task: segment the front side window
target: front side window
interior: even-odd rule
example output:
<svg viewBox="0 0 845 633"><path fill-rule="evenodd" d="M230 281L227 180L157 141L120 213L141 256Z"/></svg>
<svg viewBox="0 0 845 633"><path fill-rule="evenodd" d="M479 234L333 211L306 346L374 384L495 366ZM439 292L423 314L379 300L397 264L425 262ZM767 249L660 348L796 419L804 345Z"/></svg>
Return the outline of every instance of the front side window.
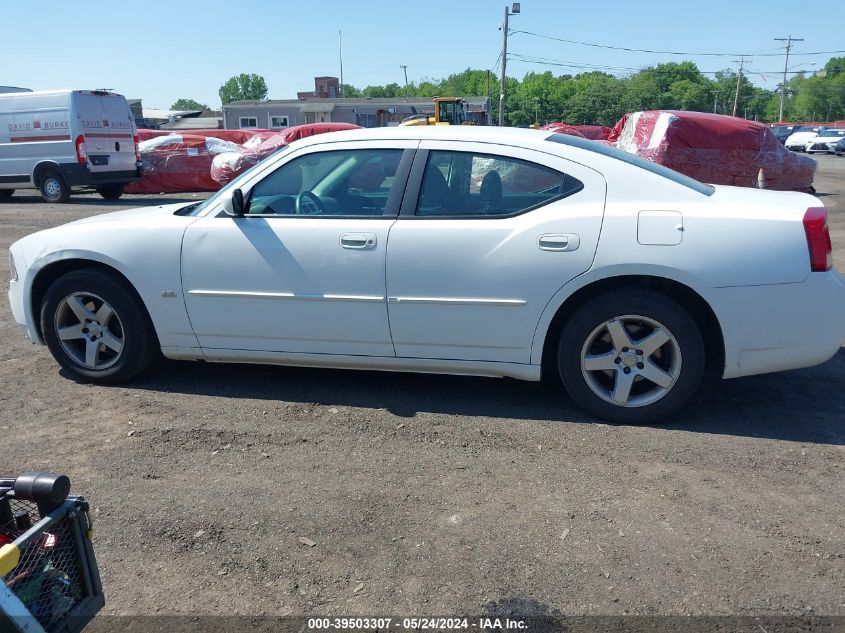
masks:
<svg viewBox="0 0 845 633"><path fill-rule="evenodd" d="M574 177L541 165L518 159L493 155L451 151L431 151L428 157L416 210L416 216L465 216L474 217L515 215L573 194L583 189L583 183Z"/></svg>
<svg viewBox="0 0 845 633"><path fill-rule="evenodd" d="M401 149L360 149L317 152L298 157L286 163L265 178L253 188L247 213L251 215L318 216L383 216L403 152Z"/></svg>
<svg viewBox="0 0 845 633"><path fill-rule="evenodd" d="M258 125L256 117L240 117L239 124L240 128L256 128Z"/></svg>

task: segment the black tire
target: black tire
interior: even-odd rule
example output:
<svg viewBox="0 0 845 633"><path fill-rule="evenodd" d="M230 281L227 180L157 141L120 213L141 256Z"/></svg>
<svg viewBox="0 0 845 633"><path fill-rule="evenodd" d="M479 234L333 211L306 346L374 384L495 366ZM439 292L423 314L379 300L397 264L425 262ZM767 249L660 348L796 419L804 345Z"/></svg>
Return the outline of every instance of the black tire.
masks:
<svg viewBox="0 0 845 633"><path fill-rule="evenodd" d="M60 174L55 171L47 171L39 178L39 190L44 201L51 203L64 203L68 201L71 193L71 189L66 183Z"/></svg>
<svg viewBox="0 0 845 633"><path fill-rule="evenodd" d="M688 312L666 295L647 289L620 289L598 296L579 308L565 324L559 340L557 357L559 374L568 393L579 406L594 416L611 422L627 424L648 424L664 421L688 402L698 389L705 371L705 350L700 330ZM625 315L636 315L660 324L673 336L680 354L680 365L673 383L658 400L639 406L625 406L608 401L598 395L589 384L584 374L595 375L589 372L582 372L582 351L593 333L605 323ZM614 369L599 377L615 383L619 370ZM641 378L635 384L645 389L658 386ZM626 367L617 360L615 367ZM642 364L631 368L636 373ZM667 356L674 353L670 346Z"/></svg>
<svg viewBox="0 0 845 633"><path fill-rule="evenodd" d="M11 198L14 193L15 190L11 189L0 189L0 199L6 199Z"/></svg>
<svg viewBox="0 0 845 633"><path fill-rule="evenodd" d="M99 195L106 200L118 200L124 193L124 184L113 184L111 185L105 185L97 188L96 190Z"/></svg>
<svg viewBox="0 0 845 633"><path fill-rule="evenodd" d="M57 362L76 379L86 382L112 384L127 381L144 371L160 356L160 346L146 310L134 292L123 279L112 272L91 268L67 273L52 283L45 294L40 311L41 330L47 345ZM102 369L90 369L68 352L59 339L57 322L63 315L67 315L68 308L63 306L65 299L77 293L91 294L107 302L112 308L117 318L123 347L111 365ZM72 343L86 346L87 336ZM102 347L105 352L110 351Z"/></svg>

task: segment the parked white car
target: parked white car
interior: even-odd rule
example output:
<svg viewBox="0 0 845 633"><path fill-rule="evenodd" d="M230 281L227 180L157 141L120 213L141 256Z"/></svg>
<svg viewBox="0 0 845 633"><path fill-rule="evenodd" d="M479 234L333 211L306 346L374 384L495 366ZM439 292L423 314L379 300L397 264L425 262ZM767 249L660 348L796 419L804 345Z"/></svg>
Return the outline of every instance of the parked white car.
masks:
<svg viewBox="0 0 845 633"><path fill-rule="evenodd" d="M845 138L845 128L834 128L823 130L816 136L807 142L804 150L809 153L821 152L828 153L835 153L835 148L838 142Z"/></svg>
<svg viewBox="0 0 845 633"><path fill-rule="evenodd" d="M708 185L610 147L571 136L531 130L440 126L357 130L321 135L299 141L252 168L205 202L152 207L97 216L30 235L11 245L12 280L9 295L15 319L33 341L45 344L72 377L106 384L128 380L150 366L159 354L176 359L486 375L538 380L544 372L559 375L572 398L587 411L606 420L641 423L667 418L694 395L707 368L727 378L816 365L835 355L845 337L845 282L833 268L826 213L818 199L805 194Z"/></svg>
<svg viewBox="0 0 845 633"><path fill-rule="evenodd" d="M805 151L807 143L817 136L818 133L821 128L817 127L800 127L788 137L784 143L784 146L788 149L795 151Z"/></svg>

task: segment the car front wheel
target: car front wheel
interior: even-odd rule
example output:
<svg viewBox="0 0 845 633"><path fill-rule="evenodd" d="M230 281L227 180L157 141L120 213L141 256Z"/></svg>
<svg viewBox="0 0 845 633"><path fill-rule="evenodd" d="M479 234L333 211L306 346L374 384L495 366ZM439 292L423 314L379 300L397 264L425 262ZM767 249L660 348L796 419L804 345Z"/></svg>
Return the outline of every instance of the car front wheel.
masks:
<svg viewBox="0 0 845 633"><path fill-rule="evenodd" d="M699 386L704 372L705 356L702 336L694 320L682 307L663 294L647 289L621 289L597 297L580 307L563 328L558 347L558 368L565 387L575 402L591 414L611 422L641 424L663 421L688 402Z"/></svg>
<svg viewBox="0 0 845 633"><path fill-rule="evenodd" d="M87 382L116 383L131 379L149 366L156 358L159 352L158 342L144 307L134 293L120 277L107 271L95 269L86 269L71 272L54 281L46 292L41 308L40 323L46 344L59 364L74 377Z"/></svg>

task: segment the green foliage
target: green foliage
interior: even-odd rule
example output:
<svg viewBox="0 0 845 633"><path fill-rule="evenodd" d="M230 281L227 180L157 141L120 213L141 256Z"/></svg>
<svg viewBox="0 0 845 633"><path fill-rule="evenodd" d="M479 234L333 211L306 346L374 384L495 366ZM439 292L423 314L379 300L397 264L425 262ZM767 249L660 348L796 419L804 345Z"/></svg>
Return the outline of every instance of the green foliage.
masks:
<svg viewBox="0 0 845 633"><path fill-rule="evenodd" d="M180 98L172 104L170 109L176 111L185 111L210 110L209 106L200 103L192 99L184 98Z"/></svg>
<svg viewBox="0 0 845 633"><path fill-rule="evenodd" d="M348 84L343 84L342 89L342 94L344 98L360 98L362 95L360 90L353 86Z"/></svg>
<svg viewBox="0 0 845 633"><path fill-rule="evenodd" d="M266 83L263 77L259 75L242 73L227 80L219 89L219 94L221 101L224 105L235 101L246 100L265 100L268 91Z"/></svg>
<svg viewBox="0 0 845 633"><path fill-rule="evenodd" d="M711 78L704 75L692 61L657 64L623 78L597 71L572 75L555 75L551 71L527 73L521 81L508 76L506 84L506 124L511 125L527 125L561 121L573 124L596 124L612 126L627 112L655 109L690 110L732 115L736 97L736 116L763 121L777 121L779 105L779 93L754 86L744 73L739 82L739 92L737 97L737 69L725 69ZM799 73L788 81L785 114L786 120L832 120L845 118L845 57L830 59L822 71L811 77ZM407 94L412 97L459 96L491 96L491 122L496 123L499 98L499 78L489 70L468 69L439 80L428 78L408 85ZM406 95L406 88L395 83L382 86L368 86L360 92L352 86L345 86L343 95L398 98Z"/></svg>

